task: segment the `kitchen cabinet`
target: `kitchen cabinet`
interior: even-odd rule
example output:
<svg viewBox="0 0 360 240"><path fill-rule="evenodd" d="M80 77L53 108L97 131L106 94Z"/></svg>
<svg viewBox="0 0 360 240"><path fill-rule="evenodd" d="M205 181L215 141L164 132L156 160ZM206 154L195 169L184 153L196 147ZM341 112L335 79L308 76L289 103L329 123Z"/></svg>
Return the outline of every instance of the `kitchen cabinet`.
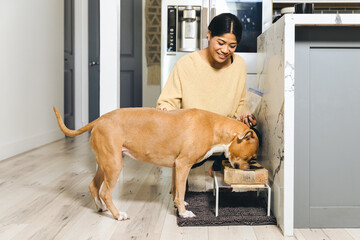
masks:
<svg viewBox="0 0 360 240"><path fill-rule="evenodd" d="M338 27L296 27L295 32L295 139L294 160L295 166L294 197L294 226L307 228L334 227L360 227L360 192L354 189L354 184L360 183L358 148L360 131L354 124L360 117L360 94L360 70L359 66L360 48L360 27Z"/></svg>
<svg viewBox="0 0 360 240"><path fill-rule="evenodd" d="M359 32L360 24L360 14L286 14L258 37L258 64L257 87L265 93L256 113L258 120L258 129L262 136L262 145L258 154L258 160L269 170L269 180L272 190L272 211L277 219L278 224L286 236L293 235L293 227L312 226L317 225L324 220L324 224L333 227L344 227L345 221L336 223L325 220L335 219L334 212L328 215L329 209L335 206L342 206L345 211L341 213L344 217L349 214L349 207L353 207L351 218L347 219L347 223L359 224L354 218L360 219L356 209L360 209L358 193L353 193L352 185L359 181L354 171L360 168L356 153L356 137L360 133L355 123L360 114L352 111L358 108L359 98L354 92L360 88L359 67L354 67L358 62L358 48L360 40L358 34L352 35L356 41L342 39L344 29L355 32ZM309 35L309 33L299 32L300 28L308 29L315 26L319 29L332 27L332 33L312 32L314 36L318 35L326 38L322 43L333 40L331 45L319 45L317 49L313 49L308 46L308 57L301 60L297 46L300 35ZM356 118L352 119L352 125L347 126L343 125L341 114ZM340 103L335 106L332 97L338 91L345 91L335 97ZM298 221L299 213L305 213L304 226ZM338 117L336 112L330 112L333 107L341 110ZM335 163L343 161L351 166L340 165L337 167ZM313 44L315 39L310 38L307 42ZM341 47L341 51L335 50L334 45ZM299 192L302 183L304 193ZM317 212L316 206L324 209ZM337 128L331 129L332 125L337 124ZM301 198L301 194L308 194ZM308 73L303 69L307 67ZM331 197L336 193L336 198ZM303 105L298 105L302 101Z"/></svg>
<svg viewBox="0 0 360 240"><path fill-rule="evenodd" d="M306 3L359 3L360 1L358 0L273 0L273 3Z"/></svg>

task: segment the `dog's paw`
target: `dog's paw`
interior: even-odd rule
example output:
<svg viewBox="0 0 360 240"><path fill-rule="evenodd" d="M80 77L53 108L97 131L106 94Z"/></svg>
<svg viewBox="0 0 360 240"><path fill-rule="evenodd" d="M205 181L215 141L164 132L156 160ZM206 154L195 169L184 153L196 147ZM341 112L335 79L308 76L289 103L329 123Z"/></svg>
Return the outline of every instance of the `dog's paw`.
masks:
<svg viewBox="0 0 360 240"><path fill-rule="evenodd" d="M95 198L95 202L98 212L103 212L107 211L107 208L105 204L103 204L103 202L97 198Z"/></svg>
<svg viewBox="0 0 360 240"><path fill-rule="evenodd" d="M105 208L98 208L97 210L99 213L104 212L106 212L108 210L105 206Z"/></svg>
<svg viewBox="0 0 360 240"><path fill-rule="evenodd" d="M188 206L189 204L189 202L188 204L185 200L184 202L184 206ZM174 207L177 208L177 206L178 205L174 204Z"/></svg>
<svg viewBox="0 0 360 240"><path fill-rule="evenodd" d="M186 210L185 213L179 213L180 217L185 218L192 218L197 216L191 211Z"/></svg>
<svg viewBox="0 0 360 240"><path fill-rule="evenodd" d="M187 206L189 206L189 203L184 201L185 208ZM176 204L174 202L174 208L177 208Z"/></svg>
<svg viewBox="0 0 360 240"><path fill-rule="evenodd" d="M117 220L121 221L130 219L127 213L125 212L120 212L119 217L118 216Z"/></svg>

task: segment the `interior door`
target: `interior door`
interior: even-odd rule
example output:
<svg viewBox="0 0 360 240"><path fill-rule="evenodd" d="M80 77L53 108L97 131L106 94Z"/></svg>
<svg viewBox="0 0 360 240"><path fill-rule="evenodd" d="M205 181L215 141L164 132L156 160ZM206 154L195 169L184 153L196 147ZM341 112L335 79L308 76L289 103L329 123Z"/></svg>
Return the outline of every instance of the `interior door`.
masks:
<svg viewBox="0 0 360 240"><path fill-rule="evenodd" d="M66 126L71 129L75 129L75 111L74 107L75 103L74 94L75 90L74 81L74 0L65 0L64 3L64 121Z"/></svg>
<svg viewBox="0 0 360 240"><path fill-rule="evenodd" d="M100 114L100 6L99 0L88 0L88 23L89 45L89 52L88 50L89 58L89 122L90 122L98 118Z"/></svg>
<svg viewBox="0 0 360 240"><path fill-rule="evenodd" d="M121 33L120 68L120 108L129 107L142 107L142 15L142 0L121 0Z"/></svg>

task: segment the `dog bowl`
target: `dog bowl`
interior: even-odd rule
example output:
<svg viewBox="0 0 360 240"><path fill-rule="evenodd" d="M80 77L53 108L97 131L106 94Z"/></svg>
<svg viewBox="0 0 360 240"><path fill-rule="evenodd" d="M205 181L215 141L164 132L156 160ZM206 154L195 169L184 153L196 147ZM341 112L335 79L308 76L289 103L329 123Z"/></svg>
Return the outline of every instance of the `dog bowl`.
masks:
<svg viewBox="0 0 360 240"><path fill-rule="evenodd" d="M223 160L222 163L224 170L224 182L231 185L232 184L241 184L245 185L258 184L268 184L268 170L263 167L258 163L255 161L248 162L250 163L250 169L242 170L244 169L236 169L232 168L230 162L227 160Z"/></svg>

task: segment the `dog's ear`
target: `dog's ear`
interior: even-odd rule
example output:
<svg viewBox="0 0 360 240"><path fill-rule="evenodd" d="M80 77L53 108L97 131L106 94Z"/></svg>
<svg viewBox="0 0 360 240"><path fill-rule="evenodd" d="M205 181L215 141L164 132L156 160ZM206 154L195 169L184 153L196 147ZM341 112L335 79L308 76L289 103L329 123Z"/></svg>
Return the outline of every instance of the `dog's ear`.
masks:
<svg viewBox="0 0 360 240"><path fill-rule="evenodd" d="M248 130L242 134L238 134L238 140L242 141L242 140L246 139L250 139L253 135L253 131L249 129L250 130Z"/></svg>

